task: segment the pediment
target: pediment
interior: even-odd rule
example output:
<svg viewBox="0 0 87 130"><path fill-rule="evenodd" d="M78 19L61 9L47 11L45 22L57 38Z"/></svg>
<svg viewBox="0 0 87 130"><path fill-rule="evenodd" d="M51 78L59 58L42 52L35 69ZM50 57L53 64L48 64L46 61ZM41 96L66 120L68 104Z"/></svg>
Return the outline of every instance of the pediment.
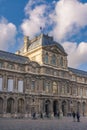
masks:
<svg viewBox="0 0 87 130"><path fill-rule="evenodd" d="M45 50L50 51L57 54L68 55L63 51L62 51L57 47L59 46L53 45L51 46L47 46L46 45Z"/></svg>

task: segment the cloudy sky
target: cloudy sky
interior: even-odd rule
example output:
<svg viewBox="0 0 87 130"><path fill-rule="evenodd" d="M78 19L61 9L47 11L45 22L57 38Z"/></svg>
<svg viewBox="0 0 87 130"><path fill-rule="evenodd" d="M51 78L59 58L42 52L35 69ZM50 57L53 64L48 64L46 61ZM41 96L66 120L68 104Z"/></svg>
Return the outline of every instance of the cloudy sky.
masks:
<svg viewBox="0 0 87 130"><path fill-rule="evenodd" d="M0 50L6 50L4 51L14 52L23 46L23 36L26 35L30 37L31 38L40 34L41 32L40 27L44 28L43 29L43 33L48 34L54 37L54 40L60 43L65 49L65 50L68 54L68 64L69 66L87 71L87 22L87 0L0 0Z"/></svg>

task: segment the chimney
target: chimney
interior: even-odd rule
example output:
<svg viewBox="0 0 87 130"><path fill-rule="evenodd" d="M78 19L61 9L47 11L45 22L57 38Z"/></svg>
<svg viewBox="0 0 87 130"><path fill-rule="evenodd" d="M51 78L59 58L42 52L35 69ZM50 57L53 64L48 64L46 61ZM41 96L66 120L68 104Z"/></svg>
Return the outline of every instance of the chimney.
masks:
<svg viewBox="0 0 87 130"><path fill-rule="evenodd" d="M29 44L30 44L29 37L28 36L24 36L24 48L25 52L27 52Z"/></svg>

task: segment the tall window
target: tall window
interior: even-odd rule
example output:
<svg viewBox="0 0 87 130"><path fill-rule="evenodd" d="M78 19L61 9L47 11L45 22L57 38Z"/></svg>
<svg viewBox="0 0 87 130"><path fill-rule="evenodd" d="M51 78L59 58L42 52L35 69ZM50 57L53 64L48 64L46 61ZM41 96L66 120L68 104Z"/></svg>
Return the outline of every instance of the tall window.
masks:
<svg viewBox="0 0 87 130"><path fill-rule="evenodd" d="M35 90L35 83L34 79L31 83L31 89L34 90Z"/></svg>
<svg viewBox="0 0 87 130"><path fill-rule="evenodd" d="M60 57L60 65L63 66L63 57Z"/></svg>
<svg viewBox="0 0 87 130"><path fill-rule="evenodd" d="M67 86L67 93L69 93L69 86Z"/></svg>
<svg viewBox="0 0 87 130"><path fill-rule="evenodd" d="M0 63L0 68L4 67L3 66L3 63L1 61Z"/></svg>
<svg viewBox="0 0 87 130"><path fill-rule="evenodd" d="M8 79L8 91L11 92L13 91L13 79Z"/></svg>
<svg viewBox="0 0 87 130"><path fill-rule="evenodd" d="M83 90L84 89L80 88L80 96L83 96Z"/></svg>
<svg viewBox="0 0 87 130"><path fill-rule="evenodd" d="M18 82L18 92L21 92L22 94L23 90L23 82L24 81L20 80Z"/></svg>
<svg viewBox="0 0 87 130"><path fill-rule="evenodd" d="M48 53L46 53L45 56L45 63L48 63Z"/></svg>
<svg viewBox="0 0 87 130"><path fill-rule="evenodd" d="M2 77L0 77L0 91L2 91Z"/></svg>
<svg viewBox="0 0 87 130"><path fill-rule="evenodd" d="M50 90L50 83L49 82L45 82L45 91L48 93Z"/></svg>
<svg viewBox="0 0 87 130"><path fill-rule="evenodd" d="M65 88L66 87L62 86L62 94L65 94Z"/></svg>
<svg viewBox="0 0 87 130"><path fill-rule="evenodd" d="M53 93L56 94L57 92L57 83L55 82L53 82Z"/></svg>
<svg viewBox="0 0 87 130"><path fill-rule="evenodd" d="M51 60L51 64L56 65L56 57L57 56L53 55Z"/></svg>
<svg viewBox="0 0 87 130"><path fill-rule="evenodd" d="M73 94L76 95L77 95L77 87L73 87Z"/></svg>
<svg viewBox="0 0 87 130"><path fill-rule="evenodd" d="M86 97L87 95L87 88L86 90Z"/></svg>

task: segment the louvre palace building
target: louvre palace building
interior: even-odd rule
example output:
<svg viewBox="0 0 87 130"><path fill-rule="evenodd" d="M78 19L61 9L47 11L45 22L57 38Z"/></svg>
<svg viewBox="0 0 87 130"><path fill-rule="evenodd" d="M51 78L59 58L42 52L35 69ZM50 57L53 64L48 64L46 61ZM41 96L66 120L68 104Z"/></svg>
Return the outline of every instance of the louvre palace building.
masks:
<svg viewBox="0 0 87 130"><path fill-rule="evenodd" d="M16 52L15 54L3 51L0 51L0 117L17 117L21 116L26 117L31 117L34 112L35 112L39 115L41 113L48 116L49 114L54 117L59 112L64 116L66 116L74 111L76 112L79 111L81 115L86 116L87 114L87 72L68 67L67 54L62 46L58 43L54 41L53 37L44 34L40 34L40 35L30 40L28 36L24 36L24 41L23 48Z"/></svg>

